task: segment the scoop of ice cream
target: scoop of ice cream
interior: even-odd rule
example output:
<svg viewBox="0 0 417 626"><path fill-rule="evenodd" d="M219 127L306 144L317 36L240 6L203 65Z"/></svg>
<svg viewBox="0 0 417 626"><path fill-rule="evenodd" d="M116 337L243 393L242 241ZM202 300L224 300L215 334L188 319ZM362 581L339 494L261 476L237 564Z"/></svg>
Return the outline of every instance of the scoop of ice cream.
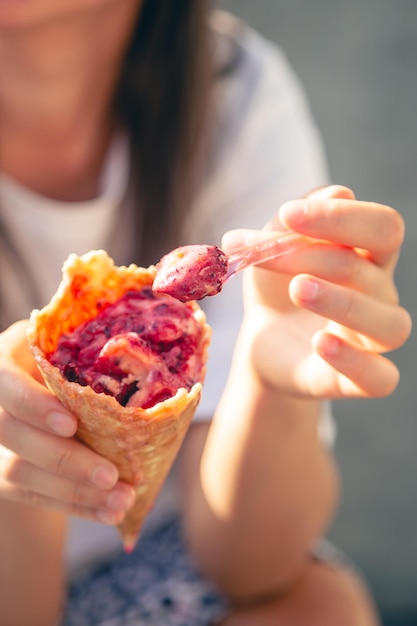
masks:
<svg viewBox="0 0 417 626"><path fill-rule="evenodd" d="M179 247L162 257L156 267L156 274L153 285L153 291L168 294L181 301L198 300L211 295L215 295L221 291L228 266L227 256L219 247L207 245L189 245Z"/></svg>
<svg viewBox="0 0 417 626"><path fill-rule="evenodd" d="M198 350L201 330L188 305L155 293L147 287L139 291L130 291L112 304L107 304L98 315L75 329L72 333L62 335L55 351L50 357L50 362L58 368L67 380L92 387L96 392L114 396L122 406L137 406L147 408L174 395L179 388L191 389L195 382L199 382L202 369L201 356Z"/></svg>

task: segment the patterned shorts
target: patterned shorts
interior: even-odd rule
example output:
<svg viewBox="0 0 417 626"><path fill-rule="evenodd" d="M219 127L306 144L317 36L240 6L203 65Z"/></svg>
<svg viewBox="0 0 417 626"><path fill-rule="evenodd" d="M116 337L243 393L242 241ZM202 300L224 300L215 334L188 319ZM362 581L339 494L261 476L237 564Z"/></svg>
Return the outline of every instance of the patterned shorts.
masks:
<svg viewBox="0 0 417 626"><path fill-rule="evenodd" d="M209 626L222 618L227 610L227 602L218 592L215 587L200 575L189 559L182 541L179 522L175 519L165 523L156 529L144 533L132 554L119 553L111 562L96 568L70 586L62 626Z"/></svg>
<svg viewBox="0 0 417 626"><path fill-rule="evenodd" d="M178 519L173 519L156 528L143 534L133 553L127 554L122 552L109 563L99 566L77 581L70 585L66 609L61 626L211 626L227 614L227 601L210 582L203 578L192 564L183 544ZM343 564L353 567L342 552L326 541L320 541L313 551L313 558L337 565Z"/></svg>

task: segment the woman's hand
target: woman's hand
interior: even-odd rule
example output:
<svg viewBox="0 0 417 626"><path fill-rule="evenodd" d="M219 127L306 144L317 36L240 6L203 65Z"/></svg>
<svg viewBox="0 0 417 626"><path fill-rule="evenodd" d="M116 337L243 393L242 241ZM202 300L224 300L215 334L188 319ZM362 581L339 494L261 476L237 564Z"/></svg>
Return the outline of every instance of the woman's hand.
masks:
<svg viewBox="0 0 417 626"><path fill-rule="evenodd" d="M16 502L40 505L54 508L68 514L73 514L111 524L118 524L134 500L133 488L118 481L118 472L113 464L89 449L73 437L77 427L76 420L45 387L27 345L26 335L27 321L16 323L0 335L0 498Z"/></svg>
<svg viewBox="0 0 417 626"><path fill-rule="evenodd" d="M404 235L404 225L401 216L394 209L380 204L356 200L352 190L339 186L331 186L314 192L304 199L284 204L268 225L268 230L290 229L318 240L314 244L300 248L257 268L246 270L244 287L245 309L244 332L251 342L251 352L255 369L264 382L285 393L304 396L337 398L355 396L386 396L396 388L399 376L396 365L382 354L400 347L407 339L411 330L411 317L399 304L394 278L394 273ZM265 238L264 231L231 231L224 236L222 247L228 253L248 239Z"/></svg>

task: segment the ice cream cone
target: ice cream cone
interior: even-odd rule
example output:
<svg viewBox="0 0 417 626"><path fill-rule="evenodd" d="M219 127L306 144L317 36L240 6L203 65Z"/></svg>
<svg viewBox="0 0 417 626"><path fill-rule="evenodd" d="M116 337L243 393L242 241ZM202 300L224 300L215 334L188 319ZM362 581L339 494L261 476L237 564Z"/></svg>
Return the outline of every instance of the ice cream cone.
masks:
<svg viewBox="0 0 417 626"><path fill-rule="evenodd" d="M68 381L56 366L52 365L49 358L56 349L60 336L71 332L85 322L96 317L104 304L113 303L130 290L137 290L152 284L155 273L155 267L145 269L132 265L128 267L117 267L104 251L93 251L81 257L71 255L64 266L62 283L48 305L32 312L28 334L29 344L48 388L54 393L67 409L78 418L79 424L76 436L88 446L114 463L118 467L120 479L134 485L136 492L136 501L118 528L125 547L128 551L134 547L144 520L150 511L176 457L200 399L210 338L210 329L206 323L204 314L195 301L183 305L191 307L200 332L198 347L201 370L199 377L190 390L181 387L175 395L149 408L122 406L113 396L95 392L91 387Z"/></svg>

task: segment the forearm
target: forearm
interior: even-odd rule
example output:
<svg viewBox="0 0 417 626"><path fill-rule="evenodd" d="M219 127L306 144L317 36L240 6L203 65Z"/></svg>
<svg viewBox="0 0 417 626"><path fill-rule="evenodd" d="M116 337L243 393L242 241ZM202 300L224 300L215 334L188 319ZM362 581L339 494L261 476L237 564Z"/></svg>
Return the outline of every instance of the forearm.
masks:
<svg viewBox="0 0 417 626"><path fill-rule="evenodd" d="M319 405L316 401L288 397L265 387L248 368L248 359L241 354L236 359L228 385L204 446L200 468L186 477L186 527L191 546L202 568L230 594L241 599L278 590L289 584L300 571L306 561L311 543L328 525L337 497L337 477L331 457L318 441L317 428Z"/></svg>
<svg viewBox="0 0 417 626"><path fill-rule="evenodd" d="M63 516L50 510L10 502L1 499L0 504L0 617L1 624L5 626L20 626L27 624L34 626L56 626L62 603L64 588L64 578L62 556L65 523Z"/></svg>

